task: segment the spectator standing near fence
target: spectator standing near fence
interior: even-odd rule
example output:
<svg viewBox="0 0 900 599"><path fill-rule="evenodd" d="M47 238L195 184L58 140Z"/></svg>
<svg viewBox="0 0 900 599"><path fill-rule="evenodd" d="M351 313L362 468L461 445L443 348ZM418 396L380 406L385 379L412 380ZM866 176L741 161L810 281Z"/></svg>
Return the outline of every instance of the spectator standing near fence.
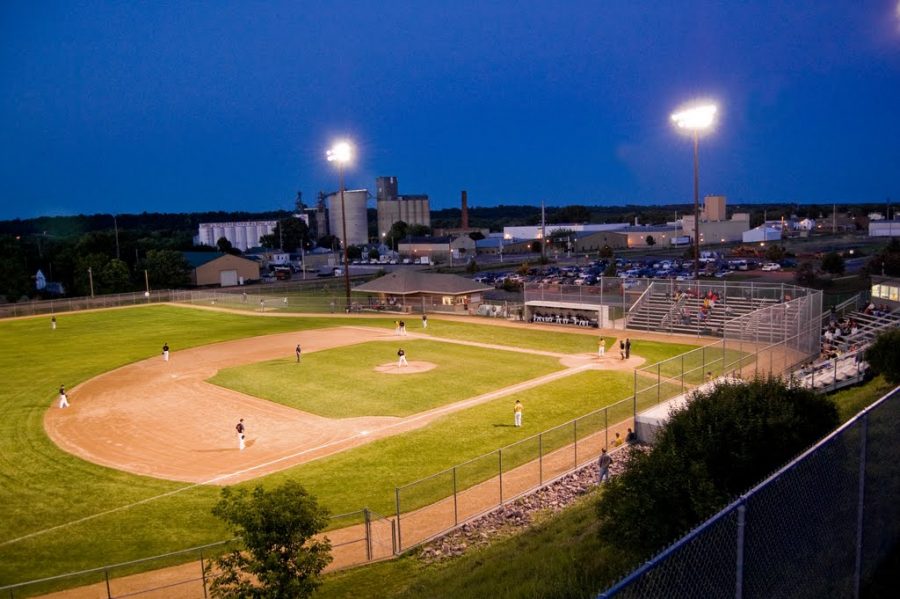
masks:
<svg viewBox="0 0 900 599"><path fill-rule="evenodd" d="M626 338L625 343L625 358L628 359L630 358L631 343L629 338Z"/></svg>
<svg viewBox="0 0 900 599"><path fill-rule="evenodd" d="M601 484L609 479L609 468L612 462L611 458L608 454L606 449L603 448L598 459L598 484Z"/></svg>
<svg viewBox="0 0 900 599"><path fill-rule="evenodd" d="M514 407L514 427L522 427L522 417L524 408L520 400L516 400Z"/></svg>
<svg viewBox="0 0 900 599"><path fill-rule="evenodd" d="M625 443L628 445L633 445L637 443L638 439L636 434L631 428L627 428L627 433L625 439Z"/></svg>
<svg viewBox="0 0 900 599"><path fill-rule="evenodd" d="M619 343L620 353L620 357L623 361L625 358L625 342L621 339Z"/></svg>

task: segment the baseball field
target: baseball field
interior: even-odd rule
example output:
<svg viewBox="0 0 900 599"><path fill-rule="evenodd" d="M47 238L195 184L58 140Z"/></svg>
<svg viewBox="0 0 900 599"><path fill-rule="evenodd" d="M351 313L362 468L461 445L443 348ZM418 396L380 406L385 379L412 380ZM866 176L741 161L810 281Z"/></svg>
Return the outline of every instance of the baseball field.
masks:
<svg viewBox="0 0 900 599"><path fill-rule="evenodd" d="M504 446L632 395L634 367L680 354L695 346L646 340L635 341L632 359L622 362L610 350L607 367L595 368L596 334L431 318L427 330L414 321L407 338L395 335L393 318L271 316L162 305L58 315L58 329L51 331L48 317L0 321L0 366L4 375L0 448L0 586L220 541L230 534L209 512L223 484L275 484L287 478L300 480L335 514L368 507L386 514L392 510L394 488ZM512 427L512 403L519 398L525 406L525 426ZM240 417L247 424L247 449L239 452L234 427ZM57 388L66 384L71 408L56 407ZM410 366L397 366L397 348L404 347ZM159 355L165 342L173 349L168 363ZM300 364L293 353L298 342L304 349ZM442 496L422 496L415 503L438 501Z"/></svg>

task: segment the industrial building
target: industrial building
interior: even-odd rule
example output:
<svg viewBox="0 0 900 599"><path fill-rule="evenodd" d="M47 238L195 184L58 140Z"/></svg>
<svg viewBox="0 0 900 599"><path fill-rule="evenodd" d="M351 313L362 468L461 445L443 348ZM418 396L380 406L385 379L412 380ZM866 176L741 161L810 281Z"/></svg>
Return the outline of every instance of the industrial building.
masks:
<svg viewBox="0 0 900 599"><path fill-rule="evenodd" d="M367 214L368 189L344 190L343 195L344 206L343 211L346 216L346 240L349 245L363 245L369 242ZM342 217L341 196L340 192L334 192L325 196L325 203L327 208L328 222L328 233L342 240L344 235Z"/></svg>
<svg viewBox="0 0 900 599"><path fill-rule="evenodd" d="M222 287L240 285L250 281L258 281L260 277L260 267L256 261L233 255L211 252L183 252L184 257L191 266L190 277L192 286L207 286L218 285Z"/></svg>
<svg viewBox="0 0 900 599"><path fill-rule="evenodd" d="M731 242L739 242L743 240L743 232L750 230L750 213L734 213L730 219L726 219L726 196L705 196L704 201L704 206L700 214L700 222L699 241L701 245ZM689 236L694 240L695 220L693 215L686 215L682 220L683 234Z"/></svg>
<svg viewBox="0 0 900 599"><path fill-rule="evenodd" d="M272 220L268 221L229 222L215 223L199 223L198 235L195 241L197 245L204 245L212 247L216 247L218 240L224 237L236 248L245 251L250 248L260 246L260 238L265 235L273 234L278 221Z"/></svg>
<svg viewBox="0 0 900 599"><path fill-rule="evenodd" d="M759 242L763 243L769 241L779 241L782 237L782 227L778 226L762 225L746 231L742 235L742 241L745 243L754 243Z"/></svg>
<svg viewBox="0 0 900 599"><path fill-rule="evenodd" d="M428 194L399 195L397 177L391 176L376 177L377 228L380 233L385 233L390 230L394 223L402 221L409 225L422 225L430 228L430 207Z"/></svg>
<svg viewBox="0 0 900 599"><path fill-rule="evenodd" d="M869 222L868 233L869 237L891 237L900 236L900 220L872 220Z"/></svg>

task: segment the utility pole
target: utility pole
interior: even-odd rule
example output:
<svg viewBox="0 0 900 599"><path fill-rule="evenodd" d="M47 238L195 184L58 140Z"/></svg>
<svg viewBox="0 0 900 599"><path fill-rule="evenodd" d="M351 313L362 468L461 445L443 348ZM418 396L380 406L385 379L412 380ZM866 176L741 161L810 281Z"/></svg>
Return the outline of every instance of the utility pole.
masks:
<svg viewBox="0 0 900 599"><path fill-rule="evenodd" d="M89 281L91 298L93 299L94 297L94 290L92 274L92 268L88 266Z"/></svg>
<svg viewBox="0 0 900 599"><path fill-rule="evenodd" d="M117 223L117 216L113 214L115 234L116 248L116 259L120 261L120 254L119 237Z"/></svg>
<svg viewBox="0 0 900 599"><path fill-rule="evenodd" d="M542 199L541 208L541 239L540 243L541 249L541 260L542 268L545 261L545 245L546 241L545 222L545 209L544 202Z"/></svg>

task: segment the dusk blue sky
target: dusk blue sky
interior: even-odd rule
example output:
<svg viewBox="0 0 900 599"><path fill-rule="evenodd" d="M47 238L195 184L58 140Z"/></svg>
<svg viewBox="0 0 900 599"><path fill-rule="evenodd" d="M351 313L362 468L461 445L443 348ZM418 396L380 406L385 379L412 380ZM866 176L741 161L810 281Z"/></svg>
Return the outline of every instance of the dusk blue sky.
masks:
<svg viewBox="0 0 900 599"><path fill-rule="evenodd" d="M337 188L337 172L324 153L334 139L344 136L356 143L358 158L347 170L347 188L373 188L376 175L397 175L401 193L428 193L434 209L458 205L460 189L467 189L470 205L522 204L650 204L692 201L692 154L690 141L671 127L669 114L693 98L714 98L722 107L717 130L701 140L701 193L727 194L730 202L848 202L900 200L900 3L896 0L740 2L659 1L505 2L478 1L258 2L24 2L5 0L0 6L0 219L64 214L288 209L299 189L310 204L318 191Z"/></svg>

